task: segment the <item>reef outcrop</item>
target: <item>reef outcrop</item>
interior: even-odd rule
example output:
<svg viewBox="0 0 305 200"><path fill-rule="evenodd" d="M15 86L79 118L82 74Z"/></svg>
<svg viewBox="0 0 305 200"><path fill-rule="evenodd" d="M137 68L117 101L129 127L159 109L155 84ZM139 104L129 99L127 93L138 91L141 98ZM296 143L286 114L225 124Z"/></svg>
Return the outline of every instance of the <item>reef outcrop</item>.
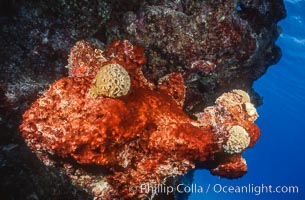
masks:
<svg viewBox="0 0 305 200"><path fill-rule="evenodd" d="M281 30L276 24L285 14L282 1L243 1L237 0L207 1L152 1L139 1L137 9L131 9L119 16L120 10L113 9L113 14L107 27L108 41L120 38L127 38L132 42L145 48L148 62L143 68L144 73L148 79L155 82L163 76L172 72L179 72L183 74L187 87L186 100L184 108L188 114L192 114L213 103L223 92L237 88L247 90L252 83L263 74L268 66L277 62L281 55L280 48L274 43ZM121 1L115 1L122 9L128 6ZM251 91L253 97L255 92ZM259 104L259 100L254 103Z"/></svg>
<svg viewBox="0 0 305 200"><path fill-rule="evenodd" d="M39 110L48 109L45 100L52 97L63 99L59 94L54 95L55 85L67 96L67 88L71 89L74 102L69 98L67 102L71 103L88 115L90 121L89 111L80 106L80 102L95 115L105 109L92 110L87 102L104 101L130 112L131 101L127 104L125 100L135 93L142 98L135 87L146 92L145 97L158 94L159 100L170 99L172 109L181 110L177 116L168 115L159 111L153 116L143 116L150 120L161 114L169 117L173 120L184 119L189 126L213 136L211 140L219 140L213 158L208 156L202 162L194 158L186 158L191 164L186 164L185 170L179 169L183 175L191 166L208 169L215 174L234 177L242 175L247 169L245 162L241 155L247 145L251 147L258 136L252 125L247 126L257 117L254 105L260 105L262 100L252 87L253 81L265 73L268 67L278 61L281 53L275 42L281 30L276 23L285 17L284 1L256 0L247 1L233 0L210 1L166 0L126 0L73 0L69 1L57 0L41 3L35 0L19 1L0 1L0 43L2 47L0 51L0 164L0 196L7 199L91 199L105 186L114 186L120 178L130 184L135 180L124 176L121 164L115 165L114 169L108 168L114 161L97 156L96 162L110 163L105 169L101 164L87 164L97 153L93 151L90 159L81 159L80 151L68 156L68 152L72 152L73 144L65 143L56 153L45 141L40 150L36 140L25 142L23 136L30 137L20 133L19 126L22 122L22 115L33 104ZM127 79L120 79L116 84L95 80L100 67L115 63L123 67L130 77L130 88L123 86ZM139 175L139 169L154 169L155 160L150 163L134 166L133 174ZM114 40L129 39L122 51L114 45L109 46ZM56 118L41 119L38 124L45 128L50 120L59 123ZM48 139L55 144L62 139L67 139L58 133ZM177 175L167 179L166 184L173 185L181 181ZM79 119L71 109L71 115L75 121L69 123L83 122L87 126L96 126ZM245 95L241 90L247 92L251 101L242 103L237 100ZM159 171L174 169L176 165L172 161L172 166L164 165ZM83 89L92 89L90 93L74 88L78 81ZM55 109L66 108L64 100L61 104L53 104ZM231 138L214 131L220 127L223 133L233 134ZM222 97L239 97L231 102L226 102ZM58 129L68 131L67 124L63 123ZM143 100L143 109L153 108ZM152 132L156 126L147 125L148 132ZM40 132L33 134L33 140L39 137ZM235 136L241 135L244 140L239 141ZM191 147L186 147L198 152L197 146ZM100 141L108 143L108 136ZM108 90L110 86L120 90ZM115 174L111 179L106 174ZM108 123L119 123L115 119ZM145 144L148 149L154 145ZM239 116L237 109L244 113ZM102 94L110 94L110 99ZM63 118L67 114L60 111ZM103 120L101 114L97 121ZM84 39L88 42L76 42ZM235 142L240 145L233 148ZM116 116L123 117L123 112ZM42 112L38 118L45 116ZM152 141L146 137L145 142ZM144 48L133 48L136 45ZM113 191L121 190L115 187ZM239 102L233 106L232 102ZM130 57L124 56L126 52ZM38 99L42 100L39 105ZM28 115L27 120L31 121Z"/></svg>
<svg viewBox="0 0 305 200"><path fill-rule="evenodd" d="M69 59L74 61L70 63L70 76L62 78L54 82L46 93L36 100L24 114L20 129L27 144L47 165L56 166L59 162L69 164L69 170L62 168L76 183L84 187L96 197L102 199L111 199L116 198L131 199L151 198L157 195L149 191L140 190L141 185L145 184L154 187L166 183L167 179L174 176L181 177L189 171L196 168L208 168L214 174L229 178L236 178L242 176L247 170L247 166L241 154L246 148L253 146L259 136L259 129L253 122L258 116L248 94L241 90L236 90L223 94L216 100L215 104L196 114L197 119L191 119L182 109L185 96L185 87L182 75L178 73L173 73L161 79L157 85L150 82L143 76L141 67L145 61L142 48L133 45L127 40L113 42L106 50L97 57L94 53L101 51L92 47L85 41L78 42L76 46L88 47L79 49L73 48ZM124 68L123 76L128 76L130 87L129 91L119 96L111 95L105 93L92 97L91 92L101 77L101 69L104 76L112 76L104 78L103 82L120 83L116 80L118 72L123 69L109 66L119 66ZM85 169L89 166L104 170L89 176L90 170ZM78 51L77 55L85 55L88 61L77 65L85 58L74 59L75 51ZM81 174L71 173L71 169L81 169ZM118 89L110 84L109 91L113 94L112 89ZM87 174L87 180L79 178ZM83 50L90 54L82 54ZM93 66L89 63L99 63ZM95 62L96 59L104 62Z"/></svg>

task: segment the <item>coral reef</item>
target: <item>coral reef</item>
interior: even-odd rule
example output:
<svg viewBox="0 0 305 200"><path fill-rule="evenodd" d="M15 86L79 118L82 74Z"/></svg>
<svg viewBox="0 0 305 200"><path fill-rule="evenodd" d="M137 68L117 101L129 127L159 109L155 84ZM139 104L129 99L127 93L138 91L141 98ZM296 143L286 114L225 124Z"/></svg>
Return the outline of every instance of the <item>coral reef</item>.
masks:
<svg viewBox="0 0 305 200"><path fill-rule="evenodd" d="M49 87L55 80L69 76L79 80L90 79L90 88L96 85L94 78L101 66L114 63L122 65L128 72L132 70L131 87L126 95L133 95L137 89L132 87L136 85L153 90L168 96L194 120L198 120L208 112L215 117L223 115L220 104L214 102L220 96L237 88L246 91L255 105L259 105L262 101L252 88L253 81L263 74L269 66L277 62L280 57L280 50L274 43L280 31L277 22L286 16L283 1L258 0L248 1L233 0L212 1L132 0L128 1L116 0L71 1L57 0L42 3L34 0L20 1L0 1L0 45L0 72L0 164L0 196L5 199L92 199L91 189L96 193L110 182L97 174L106 172L99 167L84 166L77 168L76 164L66 162L71 158L66 158L62 161L53 156L37 150L34 155L26 145L18 128L22 119L22 115ZM240 176L248 170L244 161L239 154L230 155L219 153L210 162L196 163L196 166L211 169L211 173L235 177ZM233 109L242 109L244 114L242 120L253 121L258 117L254 107L250 102L241 103ZM116 39L127 39L143 48L134 49L130 42L120 42L103 52L105 46ZM252 134L253 129L244 124L243 128L247 131L251 139L248 147L252 146L258 134ZM174 176L167 178L166 184L176 184L185 177ZM225 124L217 121L199 122L210 127ZM236 123L221 127L225 134L231 127L243 123L234 119ZM164 164L162 170L175 169L175 161L170 164ZM222 142L219 148L223 148L228 137L217 134ZM125 96L117 97L124 103ZM148 166L140 163L138 169ZM36 155L47 164L40 163ZM124 48L116 48L116 45L124 45ZM71 183L70 176L77 184ZM88 42L76 42L84 39ZM214 104L214 109L207 107ZM130 57L123 56L127 52ZM155 126L147 126L149 130ZM140 64L143 70L138 70ZM70 50L70 57L66 60ZM113 59L112 55L119 55ZM120 62L113 62L118 58ZM210 128L207 132L214 132ZM188 178L193 173L188 173Z"/></svg>
<svg viewBox="0 0 305 200"><path fill-rule="evenodd" d="M182 107L184 102L185 90L184 82L181 74L173 73L161 79L158 85L148 82L141 72L141 64L144 59L143 49L133 45L127 40L113 42L102 55L104 61L100 67L96 66L92 67L88 64L101 57L94 57L97 50L90 46L84 41L77 42L76 46L89 47L80 49L90 54L77 54L87 56L88 61L77 67L83 71L83 66L87 66L87 75L79 77L79 73L73 76L62 78L53 83L43 96L37 99L23 115L23 121L20 128L27 144L48 165L55 166L59 161L70 164L70 171L64 170L75 182L91 191L95 197L102 199L127 198L138 199L157 195L150 192L145 192L139 189L142 184L154 186L165 183L169 177L180 176L195 168L208 168L215 174L230 178L241 177L248 169L241 154L248 146L253 146L259 136L259 129L253 122L257 115L255 111L248 112L245 105L250 103L250 98L244 91L236 90L224 94L217 99L214 106L208 107L201 113L197 113L198 119L192 119L184 113ZM100 82L94 79L102 78L103 85L107 82L113 84L118 73L124 73L119 76L130 76L130 91L122 96L103 94L94 98L87 94ZM71 174L71 169L82 169L81 177L93 172L85 170L86 166L94 166L104 171L93 174L98 177L94 182L90 176L85 180L79 179L80 175ZM71 70L75 72L79 70L73 66ZM76 61L71 53L70 59Z"/></svg>
<svg viewBox="0 0 305 200"><path fill-rule="evenodd" d="M139 1L137 10L131 10L121 15L116 15L120 10L113 9L111 19L107 24L108 41L119 38L126 38L138 45L145 47L148 61L143 70L146 77L155 82L163 76L172 72L178 72L183 73L187 85L186 102L183 108L190 114L201 111L207 104L211 105L218 96L226 90L237 88L247 90L254 80L261 76L269 65L276 63L281 55L280 49L274 43L280 32L276 22L283 18L285 14L282 1L241 1L237 0L207 1L174 1L168 0L158 1L153 0L149 1ZM116 1L120 8L127 6L120 0Z"/></svg>

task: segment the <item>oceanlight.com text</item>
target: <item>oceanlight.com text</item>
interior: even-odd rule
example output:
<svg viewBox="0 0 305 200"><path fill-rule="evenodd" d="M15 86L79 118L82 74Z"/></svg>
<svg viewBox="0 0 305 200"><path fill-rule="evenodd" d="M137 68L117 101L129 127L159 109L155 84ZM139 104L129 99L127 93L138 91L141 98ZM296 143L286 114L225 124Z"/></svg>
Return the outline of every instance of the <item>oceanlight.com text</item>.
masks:
<svg viewBox="0 0 305 200"><path fill-rule="evenodd" d="M214 184L213 187L213 192L218 193L233 193L237 194L239 193L246 194L250 194L259 195L269 193L297 193L300 191L299 190L298 186L285 186L283 185L279 186L267 185L263 184L259 185L250 184L241 186L236 185L232 186L218 184Z"/></svg>

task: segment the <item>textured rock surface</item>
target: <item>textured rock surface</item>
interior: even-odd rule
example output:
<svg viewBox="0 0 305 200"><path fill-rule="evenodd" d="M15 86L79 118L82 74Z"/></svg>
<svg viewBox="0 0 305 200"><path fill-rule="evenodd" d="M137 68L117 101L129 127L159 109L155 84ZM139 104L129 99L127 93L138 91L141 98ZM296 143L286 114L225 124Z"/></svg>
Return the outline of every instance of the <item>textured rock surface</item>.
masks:
<svg viewBox="0 0 305 200"><path fill-rule="evenodd" d="M166 90L171 95L176 97L175 101L181 104L186 96L184 111L191 115L201 112L207 105L212 105L216 98L223 93L235 88L241 88L249 93L254 104L261 101L251 88L253 81L263 74L268 66L275 63L279 59L280 51L274 44L279 32L276 23L286 15L282 1L255 0L251 1L211 1L207 4L201 1L156 1L152 0L128 1L117 0L111 1L71 1L67 6L66 1L58 0L42 4L35 1L9 1L5 0L0 2L0 43L2 47L0 51L0 101L0 142L0 174L3 178L0 184L0 195L6 198L51 199L87 199L92 197L73 184L55 168L43 165L27 148L17 126L21 123L21 114L29 107L32 102L44 93L50 83L68 74L68 70L63 66L72 64L76 67L87 61L81 54L83 61L74 56L78 63L72 60L66 61L69 50L75 45L76 41L87 38L94 47L101 49L115 38L125 38L145 48L145 54L147 58L147 64L143 67L145 76L155 83L158 81L163 84L157 87L161 90L169 84L180 82L179 76L173 74L174 78L167 78L171 72L178 72L183 74L187 87L181 88L176 92L178 88L172 87ZM232 165L230 159L217 169ZM99 63L104 62L102 58L91 61ZM60 166L69 169L69 164L58 164ZM249 111L253 110L249 104L245 104ZM81 77L86 71L78 70ZM101 55L103 52L93 52L94 55ZM142 65L145 60L138 60ZM93 166L90 171L97 171ZM187 35L192 35L196 42L192 41L192 37ZM158 78L166 76L162 80Z"/></svg>
<svg viewBox="0 0 305 200"><path fill-rule="evenodd" d="M141 66L137 59L144 60L142 49L125 40L114 42L103 55L105 61L99 69L95 66L91 67L86 62L78 68L88 67L85 71L92 75L80 77L64 77L53 83L45 94L33 103L29 110L24 113L20 129L27 144L40 158L47 165L55 167L58 163L71 164L68 171L64 166L63 171L70 176L72 180L100 199L127 198L137 199L155 197L151 191L140 191L141 185L145 184L154 187L165 183L169 177L180 177L195 168L202 167L210 169L213 173L229 178L236 178L242 176L247 170L247 166L240 153L255 143L259 136L259 128L253 123L256 112L248 113L245 104L250 102L249 96L241 90L234 90L221 96L216 100L216 104L197 114L199 120L193 120L182 111L185 87L181 74L173 73L163 79L158 86L148 82L141 73ZM91 98L88 94L95 85L96 76L103 68L112 65L119 65L125 68L130 76L131 82L130 91L124 96L110 98L102 94L96 98ZM104 171L89 175L89 171L84 169L85 166L93 166ZM71 169L81 169L80 174L70 173ZM87 176L87 180L82 180L82 176ZM238 154L240 159L234 159ZM89 62L96 59L92 57ZM84 40L78 43L86 43ZM97 51L90 47L91 51Z"/></svg>
<svg viewBox="0 0 305 200"><path fill-rule="evenodd" d="M174 71L183 73L186 80L187 89L185 109L189 114L197 111L214 102L217 96L230 89L238 88L251 91L252 82L261 76L269 65L276 63L281 55L280 49L274 43L280 32L276 24L285 14L282 1L239 1L235 0L209 1L171 1L167 0L159 1L139 1L139 9L130 11L116 17L111 18L107 31L111 37L107 39L126 38L145 48L148 61L143 73L151 80L155 81L167 74Z"/></svg>

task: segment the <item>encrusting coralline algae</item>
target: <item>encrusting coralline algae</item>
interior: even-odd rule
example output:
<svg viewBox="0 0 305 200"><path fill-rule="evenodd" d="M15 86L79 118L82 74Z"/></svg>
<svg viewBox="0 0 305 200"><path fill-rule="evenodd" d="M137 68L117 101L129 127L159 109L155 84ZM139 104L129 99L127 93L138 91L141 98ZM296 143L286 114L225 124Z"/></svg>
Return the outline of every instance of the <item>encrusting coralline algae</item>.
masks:
<svg viewBox="0 0 305 200"><path fill-rule="evenodd" d="M70 169L62 169L73 181L92 192L94 196L101 199L130 198L137 199L152 196L140 190L130 190L131 187L146 184L153 186L165 183L168 177L181 176L195 168L207 168L214 174L229 178L239 177L246 173L247 165L241 154L246 148L253 146L259 136L259 129L254 123L254 118L249 116L246 104L250 104L250 97L243 90L234 90L220 96L213 105L196 114L197 119L193 119L184 113L182 108L185 96L185 87L182 75L178 73L173 73L161 79L157 85L151 83L140 73L141 67L145 62L142 48L132 45L128 40L120 40L112 43L106 51L102 53L103 57L95 58L93 54L96 50L84 41L77 42L77 46L88 46L87 50L80 47L79 51L90 52L85 56L92 55L88 61L76 66L74 62L80 64L79 59L74 59L73 55L83 55L82 53L74 54L77 49L73 48L73 54L68 58L74 61L70 64L70 76L61 78L53 83L45 94L36 100L23 116L23 121L20 128L27 144L48 165L51 159L54 166L57 162L70 164ZM88 176L91 173L83 169L86 165L93 165L108 172L98 172L93 176ZM98 63L98 66L89 65L89 63ZM95 62L96 58L105 62ZM77 165L65 160L73 160ZM79 178L87 175L87 179ZM101 181L105 187L100 187ZM71 168L76 169L71 172Z"/></svg>

